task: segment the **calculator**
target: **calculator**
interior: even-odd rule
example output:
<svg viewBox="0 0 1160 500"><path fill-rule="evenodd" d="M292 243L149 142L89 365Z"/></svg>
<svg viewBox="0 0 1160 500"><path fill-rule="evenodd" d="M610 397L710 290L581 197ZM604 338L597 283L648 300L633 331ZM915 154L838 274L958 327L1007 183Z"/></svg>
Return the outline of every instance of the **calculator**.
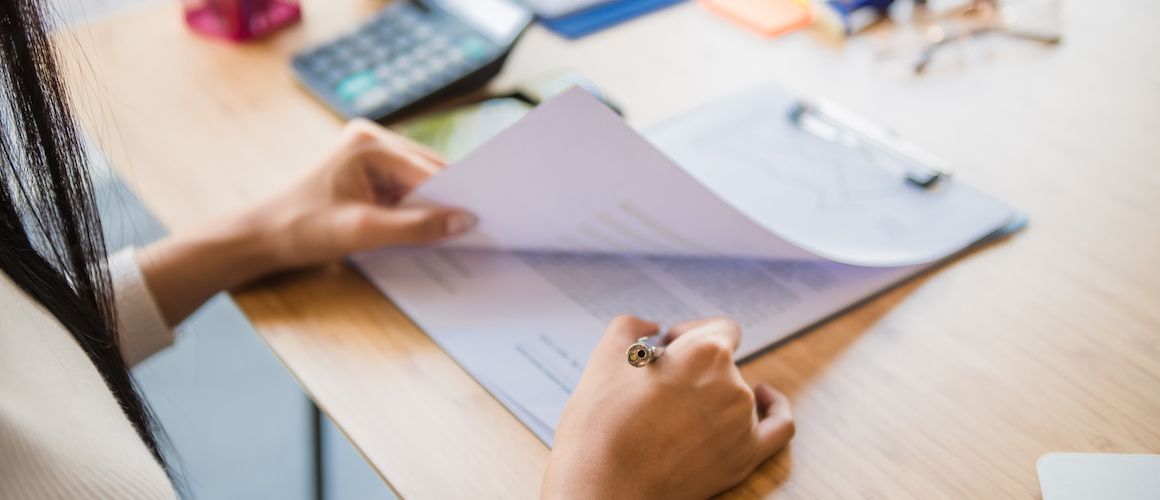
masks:
<svg viewBox="0 0 1160 500"><path fill-rule="evenodd" d="M395 0L358 27L319 46L307 49L294 55L291 64L298 79L308 90L334 111L346 118L361 117L387 123L438 100L480 88L498 73L516 41L531 22L533 16L526 8L510 0Z"/></svg>

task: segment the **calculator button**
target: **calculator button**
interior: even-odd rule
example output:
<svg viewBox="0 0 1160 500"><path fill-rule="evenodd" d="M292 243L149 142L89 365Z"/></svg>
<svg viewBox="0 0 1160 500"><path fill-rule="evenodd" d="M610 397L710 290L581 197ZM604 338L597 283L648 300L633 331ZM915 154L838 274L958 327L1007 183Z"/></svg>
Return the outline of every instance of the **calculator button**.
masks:
<svg viewBox="0 0 1160 500"><path fill-rule="evenodd" d="M426 61L425 67L429 73L434 74L439 74L446 70L448 66L446 62L443 58L435 56Z"/></svg>
<svg viewBox="0 0 1160 500"><path fill-rule="evenodd" d="M397 29L398 24L392 20L382 20L368 24L368 28L374 33L382 34L385 33L391 33Z"/></svg>
<svg viewBox="0 0 1160 500"><path fill-rule="evenodd" d="M355 58L355 53L348 47L344 46L340 46L334 48L332 57L335 62L339 64L344 64Z"/></svg>
<svg viewBox="0 0 1160 500"><path fill-rule="evenodd" d="M394 49L397 51L404 51L411 46L411 40L405 36L400 36L396 35L394 39L391 42L393 50Z"/></svg>
<svg viewBox="0 0 1160 500"><path fill-rule="evenodd" d="M333 68L322 74L324 81L329 85L335 85L350 73L343 69Z"/></svg>
<svg viewBox="0 0 1160 500"><path fill-rule="evenodd" d="M389 90L396 94L402 94L409 85L409 81L396 75L385 84L388 86Z"/></svg>
<svg viewBox="0 0 1160 500"><path fill-rule="evenodd" d="M432 75L425 69L421 67L414 67L409 72L409 76L412 81L417 85L423 85Z"/></svg>
<svg viewBox="0 0 1160 500"><path fill-rule="evenodd" d="M410 69L402 68L395 68L392 76L392 80L401 87L409 87L415 83L416 83Z"/></svg>
<svg viewBox="0 0 1160 500"><path fill-rule="evenodd" d="M323 73L332 66L332 62L329 58L321 57L314 57L305 60L305 64L313 73Z"/></svg>
<svg viewBox="0 0 1160 500"><path fill-rule="evenodd" d="M470 37L459 42L459 49L468 60L479 61L484 60L490 51L488 45L483 39L476 37Z"/></svg>
<svg viewBox="0 0 1160 500"><path fill-rule="evenodd" d="M377 44L385 46L393 45L396 35L393 30L386 30L380 29L371 33L371 36L375 39Z"/></svg>
<svg viewBox="0 0 1160 500"><path fill-rule="evenodd" d="M390 92L386 89L382 87L376 87L368 89L356 97L353 102L354 106L361 112L368 112L379 108L389 103L391 96Z"/></svg>
<svg viewBox="0 0 1160 500"><path fill-rule="evenodd" d="M351 75L339 81L335 89L336 94L342 99L352 103L361 96L379 85L379 80L372 72L363 71Z"/></svg>
<svg viewBox="0 0 1160 500"><path fill-rule="evenodd" d="M416 37L421 38L428 38L433 35L435 30L431 25L427 24L420 24L414 27L413 33Z"/></svg>
<svg viewBox="0 0 1160 500"><path fill-rule="evenodd" d="M374 39L369 36L363 35L364 36L359 36L353 39L351 45L355 50L368 51L374 47L377 43Z"/></svg>

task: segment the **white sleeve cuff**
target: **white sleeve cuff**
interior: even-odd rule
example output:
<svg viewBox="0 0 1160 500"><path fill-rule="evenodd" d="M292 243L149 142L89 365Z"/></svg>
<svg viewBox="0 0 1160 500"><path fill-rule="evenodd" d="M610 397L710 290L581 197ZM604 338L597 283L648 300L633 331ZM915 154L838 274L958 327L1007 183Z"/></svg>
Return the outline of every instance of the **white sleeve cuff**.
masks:
<svg viewBox="0 0 1160 500"><path fill-rule="evenodd" d="M113 284L121 353L129 366L133 366L159 351L173 344L175 337L173 330L168 326L147 285L137 262L134 248L130 247L116 253L109 258L109 269Z"/></svg>

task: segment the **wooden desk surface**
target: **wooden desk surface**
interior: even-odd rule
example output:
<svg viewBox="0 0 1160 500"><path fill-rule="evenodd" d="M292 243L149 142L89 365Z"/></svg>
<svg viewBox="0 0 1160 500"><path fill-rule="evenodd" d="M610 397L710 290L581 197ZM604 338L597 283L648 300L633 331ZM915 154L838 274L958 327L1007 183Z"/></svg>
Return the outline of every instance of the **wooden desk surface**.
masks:
<svg viewBox="0 0 1160 500"><path fill-rule="evenodd" d="M688 3L580 41L566 42L537 27L522 41L497 87L557 67L579 70L624 104L633 125L645 125L760 81L773 81L841 104L897 130L953 162L960 177L1028 211L1033 223L1027 231L883 296L742 367L747 379L768 381L791 395L800 431L793 443L729 496L795 498L1037 498L1036 459L1050 451L1160 452L1160 140L1160 65L1156 64L1160 2L1138 1L1068 3L1064 45L1054 49L999 43L997 58L918 79L895 73L875 61L866 39L835 51L803 33L771 41L757 39ZM340 29L381 4L366 0L307 1L306 23L263 43L234 47L193 37L182 28L174 5L145 10L76 28L66 43L81 111L122 175L164 223L177 230L256 200L312 164L341 124L293 84L287 54ZM273 351L396 491L409 498L529 498L535 496L548 450L367 282L338 264L236 293L235 297Z"/></svg>

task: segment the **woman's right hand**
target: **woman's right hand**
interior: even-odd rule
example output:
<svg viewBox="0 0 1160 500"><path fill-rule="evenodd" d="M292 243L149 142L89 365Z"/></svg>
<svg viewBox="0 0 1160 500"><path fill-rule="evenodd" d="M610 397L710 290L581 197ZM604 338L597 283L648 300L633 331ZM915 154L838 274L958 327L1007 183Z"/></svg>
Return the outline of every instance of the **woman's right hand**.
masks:
<svg viewBox="0 0 1160 500"><path fill-rule="evenodd" d="M748 387L734 363L733 354L740 340L740 327L732 320L717 317L674 325L665 338L666 352L652 364L638 369L627 364L624 350L638 338L658 334L658 325L631 317L614 319L591 358L579 384L562 415L541 492L542 498L630 498L705 499L744 480L755 468L786 445L795 432L788 398L765 384Z"/></svg>

